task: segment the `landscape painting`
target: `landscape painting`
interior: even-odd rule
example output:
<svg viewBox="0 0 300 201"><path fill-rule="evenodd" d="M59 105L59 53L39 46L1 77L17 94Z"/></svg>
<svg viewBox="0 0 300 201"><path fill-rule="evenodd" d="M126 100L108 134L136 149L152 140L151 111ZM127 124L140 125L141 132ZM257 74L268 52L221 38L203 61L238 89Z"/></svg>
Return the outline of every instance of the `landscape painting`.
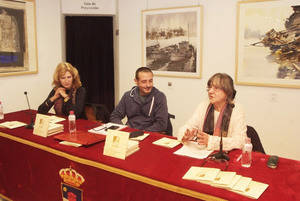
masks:
<svg viewBox="0 0 300 201"><path fill-rule="evenodd" d="M236 77L236 84L247 85L281 87L300 88L300 5L291 5L285 2L271 1L248 1L238 3L237 28Z"/></svg>
<svg viewBox="0 0 300 201"><path fill-rule="evenodd" d="M143 65L149 67L156 75L167 76L201 78L201 60L202 52L201 48L202 44L202 6L195 6L190 7L173 8L146 10L142 11L142 34L143 42L142 49Z"/></svg>

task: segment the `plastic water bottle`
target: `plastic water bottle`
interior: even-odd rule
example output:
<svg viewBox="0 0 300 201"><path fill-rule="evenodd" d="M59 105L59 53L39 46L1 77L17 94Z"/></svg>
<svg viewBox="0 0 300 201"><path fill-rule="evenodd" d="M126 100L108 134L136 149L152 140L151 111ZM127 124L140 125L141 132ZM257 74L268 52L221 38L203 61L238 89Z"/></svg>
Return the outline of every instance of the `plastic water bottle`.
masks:
<svg viewBox="0 0 300 201"><path fill-rule="evenodd" d="M70 135L75 136L76 132L76 117L74 113L74 111L70 111L68 118L69 126L69 131Z"/></svg>
<svg viewBox="0 0 300 201"><path fill-rule="evenodd" d="M2 102L0 100L0 120L3 119L4 119L4 115Z"/></svg>
<svg viewBox="0 0 300 201"><path fill-rule="evenodd" d="M252 150L253 146L251 142L251 139L247 137L245 141L245 143L242 150L242 154L241 163L242 167L247 167L247 168L251 166L252 158Z"/></svg>

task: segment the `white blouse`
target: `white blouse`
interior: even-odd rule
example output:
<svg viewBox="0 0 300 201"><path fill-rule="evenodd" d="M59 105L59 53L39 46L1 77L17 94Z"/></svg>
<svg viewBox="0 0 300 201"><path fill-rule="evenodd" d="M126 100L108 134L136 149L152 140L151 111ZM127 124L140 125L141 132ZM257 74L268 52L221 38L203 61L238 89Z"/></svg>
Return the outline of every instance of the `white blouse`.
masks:
<svg viewBox="0 0 300 201"><path fill-rule="evenodd" d="M235 107L233 108L230 120L227 137L223 137L223 149L228 151L234 149L241 149L244 143L246 136L247 126L245 122L244 111L240 104L235 104ZM203 127L204 119L207 108L210 103L209 101L205 101L200 103L190 119L186 123L185 125L180 128L177 134L177 138L181 141L184 134L187 129L197 128L201 131ZM209 135L207 150L219 150L220 138L219 136L215 136ZM217 117L219 114L214 113L214 123L216 124Z"/></svg>

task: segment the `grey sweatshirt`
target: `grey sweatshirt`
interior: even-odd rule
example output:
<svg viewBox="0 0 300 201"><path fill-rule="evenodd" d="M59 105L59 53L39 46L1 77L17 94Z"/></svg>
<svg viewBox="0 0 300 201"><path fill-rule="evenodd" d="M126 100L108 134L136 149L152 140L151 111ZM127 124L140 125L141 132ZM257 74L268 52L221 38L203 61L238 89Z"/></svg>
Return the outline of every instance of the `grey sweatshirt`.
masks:
<svg viewBox="0 0 300 201"><path fill-rule="evenodd" d="M128 120L126 124L132 128L148 131L157 132L161 132L166 131L167 127L168 113L167 102L166 97L163 92L160 92L157 88L153 87L149 95L146 96L144 101L142 102L138 92L139 88L134 86L130 91L125 92L119 103L116 107L112 113L110 117L110 121L114 123L122 124L121 120L126 116Z"/></svg>

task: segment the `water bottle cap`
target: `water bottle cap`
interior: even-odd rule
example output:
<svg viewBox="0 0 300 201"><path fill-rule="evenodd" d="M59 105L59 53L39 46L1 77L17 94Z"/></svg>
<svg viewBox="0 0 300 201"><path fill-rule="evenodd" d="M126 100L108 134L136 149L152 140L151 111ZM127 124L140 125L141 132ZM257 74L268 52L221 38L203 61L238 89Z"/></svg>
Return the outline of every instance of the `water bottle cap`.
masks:
<svg viewBox="0 0 300 201"><path fill-rule="evenodd" d="M68 113L71 115L75 114L74 113L74 111L72 110Z"/></svg>

